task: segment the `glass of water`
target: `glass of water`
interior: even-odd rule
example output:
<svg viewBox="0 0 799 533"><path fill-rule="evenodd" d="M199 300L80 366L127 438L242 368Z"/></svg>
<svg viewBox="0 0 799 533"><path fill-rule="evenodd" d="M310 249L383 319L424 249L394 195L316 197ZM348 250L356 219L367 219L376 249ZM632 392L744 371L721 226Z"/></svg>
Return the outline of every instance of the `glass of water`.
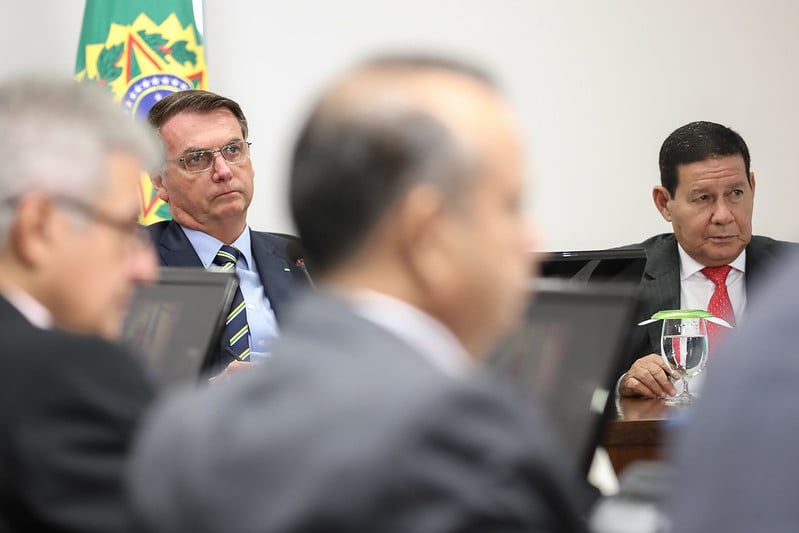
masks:
<svg viewBox="0 0 799 533"><path fill-rule="evenodd" d="M666 400L666 405L691 405L697 400L689 391L689 380L703 370L707 361L708 347L707 326L705 318L697 317L690 318L671 318L663 320L661 343L663 360L672 372L680 377L684 384L683 391L677 396Z"/></svg>

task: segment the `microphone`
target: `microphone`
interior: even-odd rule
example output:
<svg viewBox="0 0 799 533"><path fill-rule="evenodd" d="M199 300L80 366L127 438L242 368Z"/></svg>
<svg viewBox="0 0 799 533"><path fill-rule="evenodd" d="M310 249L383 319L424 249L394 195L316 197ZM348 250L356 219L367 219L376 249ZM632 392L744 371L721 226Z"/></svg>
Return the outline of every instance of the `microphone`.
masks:
<svg viewBox="0 0 799 533"><path fill-rule="evenodd" d="M303 257L303 252L301 244L295 240L291 240L286 247L287 254L296 267L302 272L311 288L315 288L315 284L309 273Z"/></svg>
<svg viewBox="0 0 799 533"><path fill-rule="evenodd" d="M305 264L304 258L299 258L295 260L295 264L301 271L304 275L309 284L310 287L315 288L315 284L312 279Z"/></svg>

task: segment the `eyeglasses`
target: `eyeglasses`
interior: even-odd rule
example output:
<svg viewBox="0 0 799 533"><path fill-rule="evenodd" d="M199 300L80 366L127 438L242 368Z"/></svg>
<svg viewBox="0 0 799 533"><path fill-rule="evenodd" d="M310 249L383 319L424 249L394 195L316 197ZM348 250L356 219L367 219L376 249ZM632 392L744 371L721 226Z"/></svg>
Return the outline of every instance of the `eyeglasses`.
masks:
<svg viewBox="0 0 799 533"><path fill-rule="evenodd" d="M151 242L149 234L145 227L133 220L123 220L115 218L94 208L83 202L74 198L67 196L55 196L54 200L59 203L78 212L83 215L100 224L112 228L118 232L132 243L136 249L142 249L150 246Z"/></svg>
<svg viewBox="0 0 799 533"><path fill-rule="evenodd" d="M185 153L183 157L176 159L167 159L166 162L177 162L182 163L185 169L189 172L202 172L208 170L213 166L216 152L220 153L228 163L237 164L247 160L249 156L249 149L252 143L245 141L237 141L226 145L216 150L206 150L194 151Z"/></svg>
<svg viewBox="0 0 799 533"><path fill-rule="evenodd" d="M120 233L126 239L130 240L137 249L145 248L151 245L151 240L147 229L134 220L123 220L115 218L98 210L82 201L72 197L61 195L52 196L53 201L74 210L83 215L96 222L111 228ZM6 199L0 203L1 207L8 207L15 206L22 197L17 196L13 196Z"/></svg>

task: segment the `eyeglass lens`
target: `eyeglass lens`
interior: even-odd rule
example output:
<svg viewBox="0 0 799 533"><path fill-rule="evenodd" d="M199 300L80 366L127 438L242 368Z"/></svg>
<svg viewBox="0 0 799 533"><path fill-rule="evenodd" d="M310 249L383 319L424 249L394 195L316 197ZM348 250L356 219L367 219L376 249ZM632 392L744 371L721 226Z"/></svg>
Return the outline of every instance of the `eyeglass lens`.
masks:
<svg viewBox="0 0 799 533"><path fill-rule="evenodd" d="M231 163L238 163L242 161L247 157L249 146L246 141L238 141L240 142L231 143L217 150L210 151L206 150L187 153L183 159L187 170L196 172L206 170L213 166L215 153L219 152L225 160Z"/></svg>

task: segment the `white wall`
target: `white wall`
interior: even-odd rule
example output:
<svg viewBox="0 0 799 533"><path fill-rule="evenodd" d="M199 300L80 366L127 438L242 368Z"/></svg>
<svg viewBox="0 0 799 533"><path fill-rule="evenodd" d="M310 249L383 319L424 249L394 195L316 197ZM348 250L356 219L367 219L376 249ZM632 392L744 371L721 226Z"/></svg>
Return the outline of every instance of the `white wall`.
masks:
<svg viewBox="0 0 799 533"><path fill-rule="evenodd" d="M526 204L545 229L547 249L598 248L638 241L653 233L670 230L653 208L649 194L657 179L657 153L662 140L676 127L698 118L722 122L739 131L749 144L758 181L754 224L756 232L786 239L799 239L799 224L793 215L799 192L795 154L799 148L799 69L795 68L799 41L799 3L794 0L673 0L669 2L636 0L577 1L539 0L292 0L205 0L205 38L211 89L239 100L250 119L258 186L249 222L256 228L291 231L284 199L287 155L297 126L321 85L346 66L376 51L406 49L451 52L483 64L498 77L519 113L530 158L531 181ZM26 65L72 73L82 14L83 0L1 0L4 16L0 18L0 77Z"/></svg>

